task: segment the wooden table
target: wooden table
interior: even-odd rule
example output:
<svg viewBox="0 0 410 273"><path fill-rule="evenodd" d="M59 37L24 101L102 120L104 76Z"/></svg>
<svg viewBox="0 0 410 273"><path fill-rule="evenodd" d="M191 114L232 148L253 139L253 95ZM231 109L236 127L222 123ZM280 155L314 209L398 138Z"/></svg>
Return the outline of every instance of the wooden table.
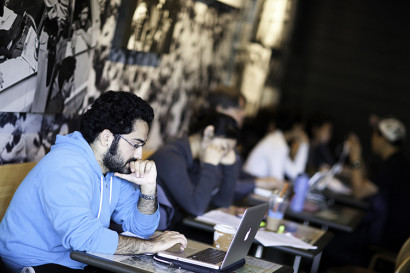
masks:
<svg viewBox="0 0 410 273"><path fill-rule="evenodd" d="M296 212L288 208L285 214L285 218L303 221L305 225L310 223L320 225L323 229L334 228L332 229L348 232L352 232L357 226L360 222L364 216L364 211L360 209L351 207L346 205L336 204L329 206L325 209L313 212L307 211ZM268 201L268 198L258 195L252 194L247 197L246 203L251 206L259 204Z"/></svg>
<svg viewBox="0 0 410 273"><path fill-rule="evenodd" d="M313 273L317 272L319 267L321 256L324 248L330 241L334 237L333 233L304 225L292 221L284 220L280 221L285 227L285 232L288 232L308 243L316 246L316 249L303 249L286 246L269 246L269 248L273 248L288 254L295 256L293 266L294 272L298 272L302 257L313 261L310 272ZM193 217L188 217L183 220L183 224L201 230L210 232L210 236L212 236L213 228L213 224L206 223L198 220ZM257 245L257 249L254 256L260 258L262 255L264 247L259 242L255 241Z"/></svg>
<svg viewBox="0 0 410 273"><path fill-rule="evenodd" d="M370 203L362 200L355 199L352 195L346 194L336 193L328 189L324 189L321 193L328 199L328 204L332 205L337 203L350 206L356 208L363 209L365 210L370 208Z"/></svg>
<svg viewBox="0 0 410 273"><path fill-rule="evenodd" d="M192 272L190 271L174 267L170 265L156 261L152 255L111 255L93 254L77 251L73 251L70 256L74 260L96 267L114 272L123 273L133 273L138 272L145 273L149 272L164 273L174 272L183 273ZM244 266L234 272L241 273L250 273L257 272L266 273L270 272L281 273L289 273L293 272L292 267L281 265L257 258L249 256L245 258L246 262Z"/></svg>

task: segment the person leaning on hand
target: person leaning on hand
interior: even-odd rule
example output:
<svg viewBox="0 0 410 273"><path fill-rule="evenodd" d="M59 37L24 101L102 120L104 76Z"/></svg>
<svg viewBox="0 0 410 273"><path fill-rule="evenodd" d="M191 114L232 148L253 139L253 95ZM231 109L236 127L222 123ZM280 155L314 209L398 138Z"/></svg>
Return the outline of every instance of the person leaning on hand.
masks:
<svg viewBox="0 0 410 273"><path fill-rule="evenodd" d="M123 91L108 91L100 96L81 118L81 130L65 136L59 135L50 151L29 173L18 188L0 224L0 256L7 267L13 272L19 272L25 267L33 267L35 272L60 272L69 272L83 269L87 265L70 259L70 252L76 250L112 254L130 254L153 253L167 249L178 243L183 250L187 243L186 238L177 232L167 231L156 237L148 239L156 231L159 221L158 203L156 194L156 180L157 172L155 162L148 160L142 160L142 147L146 142L150 124L154 116L153 110L147 102L132 93ZM111 220L122 226L123 230L133 233L144 239L123 236L108 228Z"/></svg>
<svg viewBox="0 0 410 273"><path fill-rule="evenodd" d="M210 112L192 121L187 135L169 141L156 151L151 157L158 167L158 183L164 194L159 196L161 219L159 230L171 228L184 228L184 225L180 225L183 218L187 216L195 216L202 215L208 208L225 207L229 206L233 203L235 185L239 174L237 157L234 150L239 132L238 125L232 117L219 113Z"/></svg>

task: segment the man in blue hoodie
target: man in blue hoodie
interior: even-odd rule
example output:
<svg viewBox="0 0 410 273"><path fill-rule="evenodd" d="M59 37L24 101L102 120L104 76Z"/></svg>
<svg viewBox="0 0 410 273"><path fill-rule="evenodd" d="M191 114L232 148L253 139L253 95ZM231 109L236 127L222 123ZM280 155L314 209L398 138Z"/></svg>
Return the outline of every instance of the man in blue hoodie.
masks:
<svg viewBox="0 0 410 273"><path fill-rule="evenodd" d="M159 222L159 217L156 184L157 173L155 163L149 160L142 160L142 147L146 142L150 123L154 117L153 110L148 103L130 92L118 91L108 91L99 97L82 117L80 130L66 136L58 135L55 143L48 154L36 165L19 186L0 224L0 256L11 272L19 272L25 267L31 267L36 272L68 272L82 270L86 265L70 259L70 252L74 250L114 254L131 254L154 253L180 243L181 249L186 247L186 238L180 233L167 231L156 237L147 240L155 231ZM110 220L122 226L123 230L132 232L142 238L122 236L109 228Z"/></svg>

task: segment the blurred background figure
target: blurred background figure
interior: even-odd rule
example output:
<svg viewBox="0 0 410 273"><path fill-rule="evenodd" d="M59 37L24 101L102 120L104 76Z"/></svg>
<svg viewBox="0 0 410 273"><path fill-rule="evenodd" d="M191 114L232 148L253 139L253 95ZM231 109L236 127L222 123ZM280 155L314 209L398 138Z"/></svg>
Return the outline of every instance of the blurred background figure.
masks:
<svg viewBox="0 0 410 273"><path fill-rule="evenodd" d="M409 164L404 152L406 129L402 122L394 118L389 117L376 121L372 119L371 149L373 154L379 158L377 167L366 168L363 160L362 149L359 139L355 134L351 134L345 144L349 150L349 157L351 169L351 183L354 197L368 201L371 205L363 220L353 233L345 234L338 234L328 247L325 255L328 262L334 265L356 265L367 266L369 257L369 245L381 246L397 253L410 234L410 221L406 220L408 213L408 199L410 195L410 187Z"/></svg>
<svg viewBox="0 0 410 273"><path fill-rule="evenodd" d="M288 179L293 180L300 174L305 172L308 157L309 145L309 140L304 130L304 125L301 114L298 110L288 106L282 106L277 110L272 126L273 130L263 137L251 151L244 165L244 170L253 175L260 177L273 177L280 180ZM293 159L291 153L291 147L293 147Z"/></svg>
<svg viewBox="0 0 410 273"><path fill-rule="evenodd" d="M309 174L313 174L318 171L324 170L328 170L332 165L336 163L336 159L335 155L330 147L330 142L332 138L333 128L333 122L330 117L323 113L315 113L308 118L306 126L306 131L310 140L309 155L306 169Z"/></svg>
<svg viewBox="0 0 410 273"><path fill-rule="evenodd" d="M161 219L159 229L162 230L170 228L179 229L184 227L178 225L185 216L192 215L201 215L211 207L228 207L233 203L235 185L238 178L239 168L236 154L234 150L239 134L239 127L234 119L224 114L212 112L198 118L190 125L188 135L168 142L158 149L150 158L156 163L158 174L158 198L160 205ZM184 230L184 234L189 233L189 231Z"/></svg>
<svg viewBox="0 0 410 273"><path fill-rule="evenodd" d="M81 6L79 10L77 19L73 22L72 26L73 34L71 42L72 40L72 49L74 55L76 53L75 48L77 41L78 37L76 36L80 36L84 41L88 48L92 47L92 23L90 17L90 7L88 2L86 1L81 3Z"/></svg>
<svg viewBox="0 0 410 273"><path fill-rule="evenodd" d="M233 87L224 85L220 85L211 91L208 96L207 101L211 110L225 114L230 116L235 119L239 127L242 127L245 115L245 111L246 99L244 95L237 89Z"/></svg>
<svg viewBox="0 0 410 273"><path fill-rule="evenodd" d="M243 198L254 191L255 187L258 187L270 190L277 189L281 189L284 185L283 181L270 177L258 177L244 171L242 167L245 156L246 150L251 142L256 144L256 141L260 140L264 134L255 134L255 132L259 132L261 130L254 131L255 127L250 130L249 126L244 127L246 99L244 95L237 89L231 86L223 85L219 85L210 92L207 99L209 110L225 114L235 119L241 129L241 133L236 147L236 151L240 165L239 172L240 172L235 191L235 199L239 200ZM252 119L252 123L261 125L262 115L258 115L256 118ZM259 128L266 128L265 122L264 124Z"/></svg>
<svg viewBox="0 0 410 273"><path fill-rule="evenodd" d="M145 40L147 33L147 21L149 18L149 4L145 1L140 1L137 6L135 10L132 18L131 29L132 31L128 41L127 48L128 50L143 51L144 47Z"/></svg>
<svg viewBox="0 0 410 273"><path fill-rule="evenodd" d="M74 80L76 65L76 60L74 56L69 56L62 60L61 64L57 68L56 74L56 78L53 84L50 88L50 95L51 97L46 106L45 113L63 113L65 106L65 100L70 97L70 95L75 88Z"/></svg>
<svg viewBox="0 0 410 273"><path fill-rule="evenodd" d="M45 7L43 17L45 18L37 31L39 33L38 62L38 74L37 76L35 94L31 110L31 112L37 112L41 113L45 111L47 103L50 99L52 86L55 80L58 66L65 57L69 35L69 24L71 8L70 7L70 2L66 0L57 1L53 0L44 0Z"/></svg>
<svg viewBox="0 0 410 273"><path fill-rule="evenodd" d="M353 193L356 198L363 199L368 199L372 205L372 213L370 229L371 243L380 244L384 246L397 251L409 234L410 228L409 220L403 223L403 209L408 207L408 198L410 195L410 186L409 165L403 149L406 135L406 129L402 122L394 118L385 118L380 120L374 128L371 138L371 147L373 154L380 158L377 168L365 170L364 166L362 166L363 160L359 139L353 134L346 142L350 150L349 156L352 167L351 178Z"/></svg>

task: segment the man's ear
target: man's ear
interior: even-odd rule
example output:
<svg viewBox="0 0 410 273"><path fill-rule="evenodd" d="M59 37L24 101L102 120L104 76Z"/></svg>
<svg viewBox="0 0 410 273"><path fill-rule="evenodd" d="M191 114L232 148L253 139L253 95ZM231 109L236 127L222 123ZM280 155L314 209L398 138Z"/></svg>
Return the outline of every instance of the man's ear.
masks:
<svg viewBox="0 0 410 273"><path fill-rule="evenodd" d="M110 130L106 129L105 129L98 135L98 139L101 144L101 145L106 146L111 145L111 143L113 139L113 135Z"/></svg>
<svg viewBox="0 0 410 273"><path fill-rule="evenodd" d="M208 125L204 130L203 136L204 134L204 139L211 139L214 135L214 130L215 130L213 125Z"/></svg>

